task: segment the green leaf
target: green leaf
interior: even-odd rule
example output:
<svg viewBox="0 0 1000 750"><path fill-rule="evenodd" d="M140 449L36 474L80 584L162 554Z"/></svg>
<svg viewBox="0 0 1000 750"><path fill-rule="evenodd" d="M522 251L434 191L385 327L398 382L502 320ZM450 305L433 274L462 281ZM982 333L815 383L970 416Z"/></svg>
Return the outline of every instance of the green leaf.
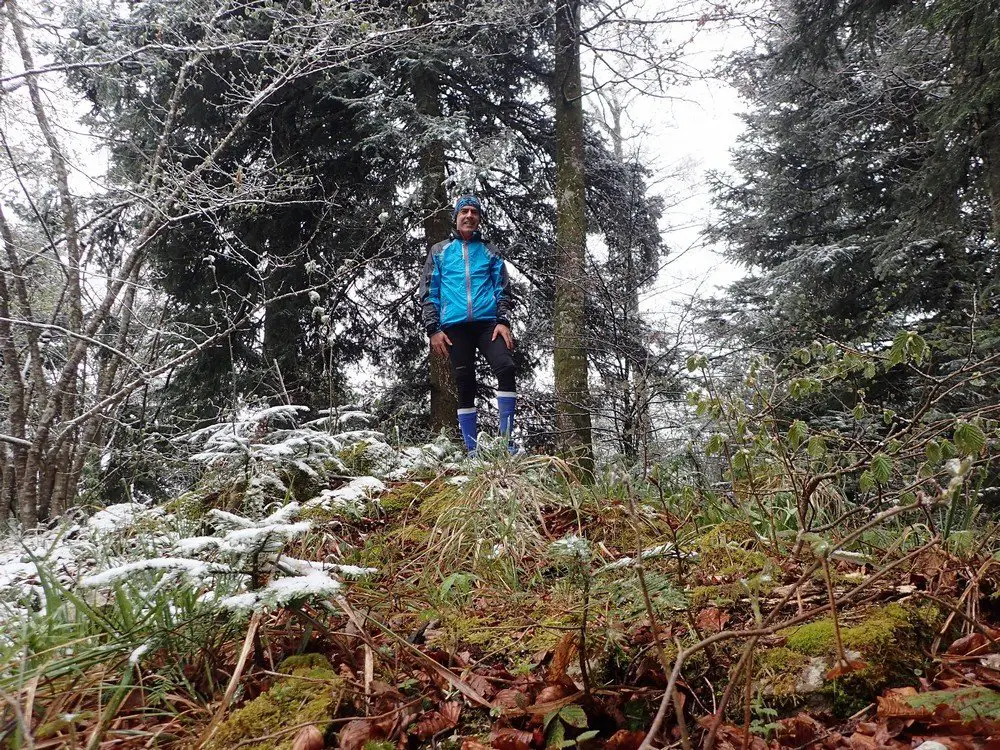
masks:
<svg viewBox="0 0 1000 750"><path fill-rule="evenodd" d="M876 486L876 481L870 470L864 470L859 478L859 488L861 492L868 492Z"/></svg>
<svg viewBox="0 0 1000 750"><path fill-rule="evenodd" d="M941 463L942 458L942 452L941 445L935 441L931 440L925 446L925 455L928 461L933 464Z"/></svg>
<svg viewBox="0 0 1000 750"><path fill-rule="evenodd" d="M922 362L929 350L925 340L918 334L914 332L909 332L907 342L907 353L918 365Z"/></svg>
<svg viewBox="0 0 1000 750"><path fill-rule="evenodd" d="M946 439L940 442L941 456L942 460L947 460L956 457L958 453L954 444Z"/></svg>
<svg viewBox="0 0 1000 750"><path fill-rule="evenodd" d="M863 419L865 414L864 404L859 404L854 407L852 411L852 415L855 420L859 421Z"/></svg>
<svg viewBox="0 0 1000 750"><path fill-rule="evenodd" d="M558 716L559 712L558 710L554 710L545 715L543 722L543 729L547 730L551 722Z"/></svg>
<svg viewBox="0 0 1000 750"><path fill-rule="evenodd" d="M719 433L714 433L709 439L706 444L705 451L707 455L712 456L721 452L726 440L726 436Z"/></svg>
<svg viewBox="0 0 1000 750"><path fill-rule="evenodd" d="M587 728L587 717L583 708L575 704L571 704L562 708L559 712L560 718L568 725L580 729Z"/></svg>
<svg viewBox="0 0 1000 750"><path fill-rule="evenodd" d="M884 424L889 425L891 424L896 412L890 409L883 409L883 420Z"/></svg>
<svg viewBox="0 0 1000 750"><path fill-rule="evenodd" d="M824 436L818 435L814 435L810 437L807 446L807 453L814 458L822 458L826 453L827 450Z"/></svg>
<svg viewBox="0 0 1000 750"><path fill-rule="evenodd" d="M797 449L804 439L808 432L808 426L803 421L796 419L793 422L788 431L788 439L793 450Z"/></svg>
<svg viewBox="0 0 1000 750"><path fill-rule="evenodd" d="M691 355L687 360L686 364L688 372L694 372L699 369L703 369L707 364L707 357L704 355Z"/></svg>
<svg viewBox="0 0 1000 750"><path fill-rule="evenodd" d="M901 331L895 337L889 351L885 366L887 370L903 362L906 358L907 342L909 334L905 331Z"/></svg>
<svg viewBox="0 0 1000 750"><path fill-rule="evenodd" d="M555 721L550 724L546 734L546 741L545 743L547 748L562 748L565 740L565 725L560 721ZM556 714L553 711L553 716Z"/></svg>
<svg viewBox="0 0 1000 750"><path fill-rule="evenodd" d="M972 423L961 421L955 429L954 438L955 446L961 454L970 455L974 455L980 453L986 445L986 437L982 429L977 425Z"/></svg>
<svg viewBox="0 0 1000 750"><path fill-rule="evenodd" d="M599 730L590 730L583 732L576 737L576 741L578 744L594 738L600 734Z"/></svg>
<svg viewBox="0 0 1000 750"><path fill-rule="evenodd" d="M887 483L890 479L892 467L892 461L886 454L878 454L873 458L871 466L871 473L874 480L881 484Z"/></svg>

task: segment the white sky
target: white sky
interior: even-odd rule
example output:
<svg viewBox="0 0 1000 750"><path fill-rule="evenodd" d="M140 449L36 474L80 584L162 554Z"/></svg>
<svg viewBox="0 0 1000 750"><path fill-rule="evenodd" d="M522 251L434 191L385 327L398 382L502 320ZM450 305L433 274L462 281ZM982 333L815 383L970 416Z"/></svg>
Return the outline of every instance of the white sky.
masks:
<svg viewBox="0 0 1000 750"><path fill-rule="evenodd" d="M662 181L653 191L667 195L668 208L661 225L671 253L656 285L642 296L641 308L649 316L675 317L674 309L689 301L693 295L708 295L740 277L743 272L704 244L700 234L713 217L706 174L710 170L727 170L730 165L730 151L744 127L739 115L746 107L734 90L723 81L706 78L669 89L666 97L648 97L637 99L627 110L628 121L623 122L623 130L632 135L625 147L628 153L636 151ZM749 43L749 37L742 28L733 27L701 32L685 62L705 74L713 69L719 56L733 52Z"/></svg>

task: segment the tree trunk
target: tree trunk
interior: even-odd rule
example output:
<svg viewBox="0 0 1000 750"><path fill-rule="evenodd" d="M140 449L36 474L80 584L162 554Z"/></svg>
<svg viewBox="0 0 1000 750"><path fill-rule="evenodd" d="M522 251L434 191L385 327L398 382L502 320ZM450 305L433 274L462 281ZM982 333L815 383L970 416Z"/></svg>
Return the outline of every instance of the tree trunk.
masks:
<svg viewBox="0 0 1000 750"><path fill-rule="evenodd" d="M447 237L451 227L447 193L445 188L446 164L445 144L440 138L426 141L420 157L421 189L420 199L417 204L422 212L425 241L428 247ZM435 434L443 430L455 433L457 402L457 390L451 365L447 359L430 354L430 381L431 399L430 428ZM429 120L441 117L440 84L436 73L427 65L417 63L411 73L411 84L417 111L420 116ZM423 22L421 16L426 16L426 11L418 5L418 22Z"/></svg>
<svg viewBox="0 0 1000 750"><path fill-rule="evenodd" d="M990 121L981 134L981 154L986 175L991 215L991 224L994 241L1000 243L1000 121L996 118L1000 117L1000 108L996 108L990 115Z"/></svg>
<svg viewBox="0 0 1000 750"><path fill-rule="evenodd" d="M66 282L64 298L69 308L67 328L73 332L82 330L83 323L80 273L81 251L79 240L75 204L69 188L68 169L64 152L57 140L44 106L36 77L27 75L26 82L34 116L49 152L59 204L67 259L61 263ZM28 452L19 500L19 514L21 522L27 527L35 525L39 518L39 506L47 510L51 500L49 493L53 485L50 472L46 472L42 459L49 432L44 428L37 431L31 448ZM24 70L35 69L33 56L14 0L8 0L5 6ZM64 369L64 378L71 387L64 390L60 406L61 415L70 420L73 416L78 400L79 379L74 365L72 370ZM71 363L76 342L67 337L67 360ZM54 254L58 251L54 246L50 249ZM60 314L57 307L54 318Z"/></svg>
<svg viewBox="0 0 1000 750"><path fill-rule="evenodd" d="M587 348L583 339L586 294L585 275L586 230L585 199L584 121L580 65L579 18L580 0L556 0L555 64L553 88L556 135L556 206L557 210L555 307L554 314L554 371L557 417L557 445L581 470L585 476L593 473L593 462Z"/></svg>

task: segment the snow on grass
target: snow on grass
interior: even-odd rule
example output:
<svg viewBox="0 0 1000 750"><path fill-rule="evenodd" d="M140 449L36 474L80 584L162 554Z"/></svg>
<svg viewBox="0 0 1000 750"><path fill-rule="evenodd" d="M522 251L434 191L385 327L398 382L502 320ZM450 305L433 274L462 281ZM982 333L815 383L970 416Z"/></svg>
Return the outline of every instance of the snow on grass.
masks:
<svg viewBox="0 0 1000 750"><path fill-rule="evenodd" d="M372 502L375 496L385 491L387 486L380 480L372 476L357 477L343 487L335 490L323 490L320 494L306 502L305 507L312 508L319 507L331 511L338 511L349 517L360 517L368 504Z"/></svg>
<svg viewBox="0 0 1000 750"><path fill-rule="evenodd" d="M56 528L0 537L0 645L14 645L35 611L46 607L45 577L70 591L100 591L123 586L137 598L170 596L184 588L198 607L238 609L279 606L309 596L326 597L343 594L343 581L376 573L375 569L322 561L298 560L281 556L286 546L309 532L310 523L298 519L304 508L319 506L361 518L386 490L385 479L400 480L412 474L438 472L462 455L445 437L420 447L393 448L381 432L367 428L373 418L359 405L343 406L297 426L310 413L307 407L292 405L243 412L236 421L211 425L174 440L194 464L207 469L198 484L180 493L196 502L244 486L240 513L213 507L204 516L170 512L138 502L109 505L85 519L73 512ZM304 476L321 487L349 472L348 465L365 468L365 474L336 489L323 489L306 503L287 502L291 477ZM259 591L249 591L251 569L272 571L272 580ZM136 661L147 651L149 640L130 644ZM115 596L99 595L101 606L112 606ZM338 433L344 426L361 428Z"/></svg>
<svg viewBox="0 0 1000 750"><path fill-rule="evenodd" d="M342 588L341 583L319 572L314 572L303 576L287 577L273 580L262 589L231 596L220 600L220 605L224 608L242 610L251 610L263 608L272 608L308 598L329 598L339 594Z"/></svg>
<svg viewBox="0 0 1000 750"><path fill-rule="evenodd" d="M91 529L103 532L115 532L134 521L137 516L146 511L146 507L138 503L123 503L109 506L94 514L87 522L87 526Z"/></svg>
<svg viewBox="0 0 1000 750"><path fill-rule="evenodd" d="M212 567L203 562L187 558L155 558L139 560L108 569L100 573L84 577L80 581L80 585L85 588L98 588L129 580L135 573L149 571L178 571L186 573L195 580L201 580L212 571Z"/></svg>

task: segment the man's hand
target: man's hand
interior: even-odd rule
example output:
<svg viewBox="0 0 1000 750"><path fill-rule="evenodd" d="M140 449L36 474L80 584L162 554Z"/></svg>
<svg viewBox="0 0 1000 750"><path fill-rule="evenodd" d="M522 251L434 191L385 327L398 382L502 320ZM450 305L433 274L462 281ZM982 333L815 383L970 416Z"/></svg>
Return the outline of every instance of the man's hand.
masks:
<svg viewBox="0 0 1000 750"><path fill-rule="evenodd" d="M443 357L448 357L448 347L453 344L444 331L439 331L430 336L430 345L432 354Z"/></svg>
<svg viewBox="0 0 1000 750"><path fill-rule="evenodd" d="M504 324L497 324L494 330L493 335L491 340L495 340L498 336L502 337L508 350L513 351L514 349L514 341L509 327Z"/></svg>

